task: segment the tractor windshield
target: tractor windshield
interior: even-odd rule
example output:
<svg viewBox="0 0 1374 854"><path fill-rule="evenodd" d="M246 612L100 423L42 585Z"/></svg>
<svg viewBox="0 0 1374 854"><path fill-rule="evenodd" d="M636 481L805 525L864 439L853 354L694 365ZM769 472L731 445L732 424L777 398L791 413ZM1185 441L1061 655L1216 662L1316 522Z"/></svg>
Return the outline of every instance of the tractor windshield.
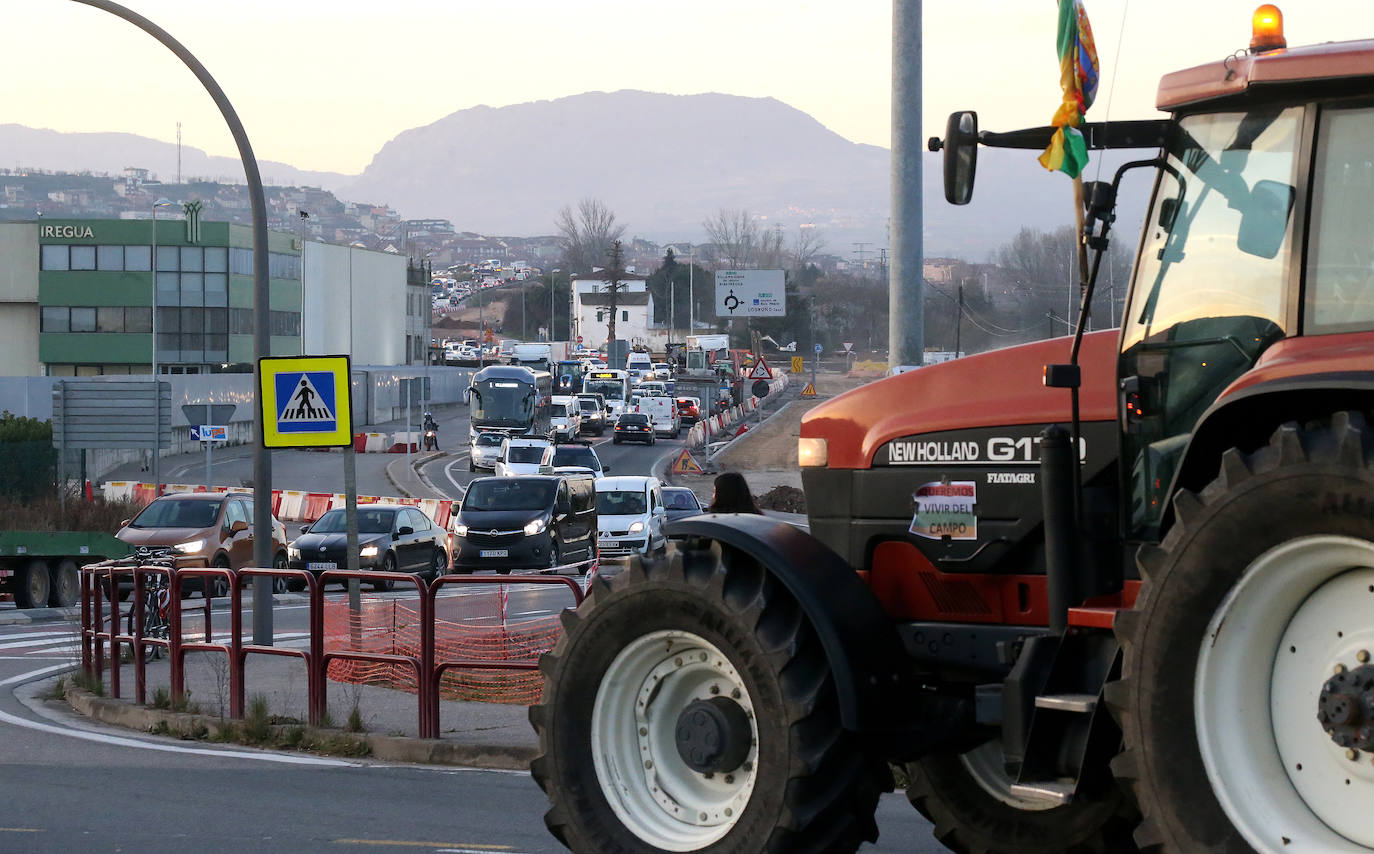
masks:
<svg viewBox="0 0 1374 854"><path fill-rule="evenodd" d="M1250 111L1194 115L1181 119L1167 146L1141 248L1130 305L1124 323L1120 374L1125 385L1128 428L1124 450L1132 467L1131 531L1136 537L1154 537L1181 453L1201 415L1228 385L1252 366L1267 346L1284 337L1291 252L1292 211L1296 202L1297 152L1303 108L1260 107Z"/></svg>

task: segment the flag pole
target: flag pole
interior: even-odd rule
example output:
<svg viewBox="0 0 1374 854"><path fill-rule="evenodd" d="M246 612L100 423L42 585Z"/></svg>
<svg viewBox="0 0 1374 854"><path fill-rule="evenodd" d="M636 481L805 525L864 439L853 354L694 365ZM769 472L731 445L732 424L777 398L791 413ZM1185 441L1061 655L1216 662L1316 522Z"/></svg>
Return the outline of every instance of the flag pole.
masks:
<svg viewBox="0 0 1374 854"><path fill-rule="evenodd" d="M1072 179L1073 187L1075 215L1075 239L1078 263L1080 298L1079 316L1074 322L1079 325L1085 322L1083 315L1083 300L1085 296L1089 275L1089 266L1085 233L1085 203L1084 184L1080 174Z"/></svg>

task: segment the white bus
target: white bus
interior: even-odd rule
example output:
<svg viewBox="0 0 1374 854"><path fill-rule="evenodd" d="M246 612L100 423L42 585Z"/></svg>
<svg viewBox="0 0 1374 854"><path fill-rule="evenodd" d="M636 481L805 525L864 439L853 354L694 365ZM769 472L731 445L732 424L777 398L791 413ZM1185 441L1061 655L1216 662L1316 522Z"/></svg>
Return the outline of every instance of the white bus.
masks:
<svg viewBox="0 0 1374 854"><path fill-rule="evenodd" d="M600 394L607 403L609 420L613 423L624 410L630 391L630 380L628 372L623 370L605 370L601 371L591 371L584 377L582 392L587 393Z"/></svg>

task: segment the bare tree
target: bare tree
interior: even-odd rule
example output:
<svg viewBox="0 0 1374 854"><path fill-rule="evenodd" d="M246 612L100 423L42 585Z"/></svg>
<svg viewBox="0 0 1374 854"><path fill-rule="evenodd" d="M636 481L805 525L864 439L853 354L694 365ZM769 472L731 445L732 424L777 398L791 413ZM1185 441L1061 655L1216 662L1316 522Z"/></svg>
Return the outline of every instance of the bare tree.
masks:
<svg viewBox="0 0 1374 854"><path fill-rule="evenodd" d="M627 274L624 268L623 247L620 239L612 240L608 253L610 262L604 272L607 283L607 290L609 297L609 312L607 346L610 353L610 343L616 339L616 316L618 308L618 294L624 286L624 279Z"/></svg>
<svg viewBox="0 0 1374 854"><path fill-rule="evenodd" d="M702 225L712 247L708 252L708 261L714 267L726 266L744 269L753 266L760 238L758 226L747 209L728 209L722 208L715 215L704 220Z"/></svg>
<svg viewBox="0 0 1374 854"><path fill-rule="evenodd" d="M760 230L758 244L754 259L756 267L760 269L782 269L786 267L789 260L782 223L777 223L772 228Z"/></svg>
<svg viewBox="0 0 1374 854"><path fill-rule="evenodd" d="M805 268L818 255L825 245L824 236L820 229L812 225L802 225L799 229L794 245L792 256L794 269L800 270Z"/></svg>
<svg viewBox="0 0 1374 854"><path fill-rule="evenodd" d="M575 212L571 206L564 206L560 211L555 223L564 253L565 264L575 272L586 273L601 265L612 242L620 239L625 230L625 224L617 224L615 214L599 199L588 197L579 202Z"/></svg>

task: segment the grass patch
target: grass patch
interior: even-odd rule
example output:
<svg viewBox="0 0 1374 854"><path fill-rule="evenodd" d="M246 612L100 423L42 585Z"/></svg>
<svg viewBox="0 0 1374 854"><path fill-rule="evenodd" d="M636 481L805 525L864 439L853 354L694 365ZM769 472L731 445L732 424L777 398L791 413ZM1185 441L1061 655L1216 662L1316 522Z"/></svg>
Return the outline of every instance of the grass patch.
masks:
<svg viewBox="0 0 1374 854"><path fill-rule="evenodd" d="M355 703L351 709L346 724L346 731L354 733L360 733L365 731L365 726L359 706Z"/></svg>
<svg viewBox="0 0 1374 854"><path fill-rule="evenodd" d="M255 694L249 700L248 708L244 718L239 728L242 743L258 745L266 744L272 736L267 699L265 695Z"/></svg>
<svg viewBox="0 0 1374 854"><path fill-rule="evenodd" d="M76 687L96 696L104 696L105 692L105 687L103 681L99 678L81 671L74 674L71 679L71 684Z"/></svg>
<svg viewBox="0 0 1374 854"><path fill-rule="evenodd" d="M153 708L158 709L171 709L171 695L167 688L160 686L154 689L149 705Z"/></svg>
<svg viewBox="0 0 1374 854"><path fill-rule="evenodd" d="M44 700L61 700L65 699L67 690L67 678L64 676L56 679L43 694Z"/></svg>
<svg viewBox="0 0 1374 854"><path fill-rule="evenodd" d="M169 708L174 712L194 714L201 714L202 710L199 704L190 701L191 693L189 690L184 692L179 696L170 698Z"/></svg>

